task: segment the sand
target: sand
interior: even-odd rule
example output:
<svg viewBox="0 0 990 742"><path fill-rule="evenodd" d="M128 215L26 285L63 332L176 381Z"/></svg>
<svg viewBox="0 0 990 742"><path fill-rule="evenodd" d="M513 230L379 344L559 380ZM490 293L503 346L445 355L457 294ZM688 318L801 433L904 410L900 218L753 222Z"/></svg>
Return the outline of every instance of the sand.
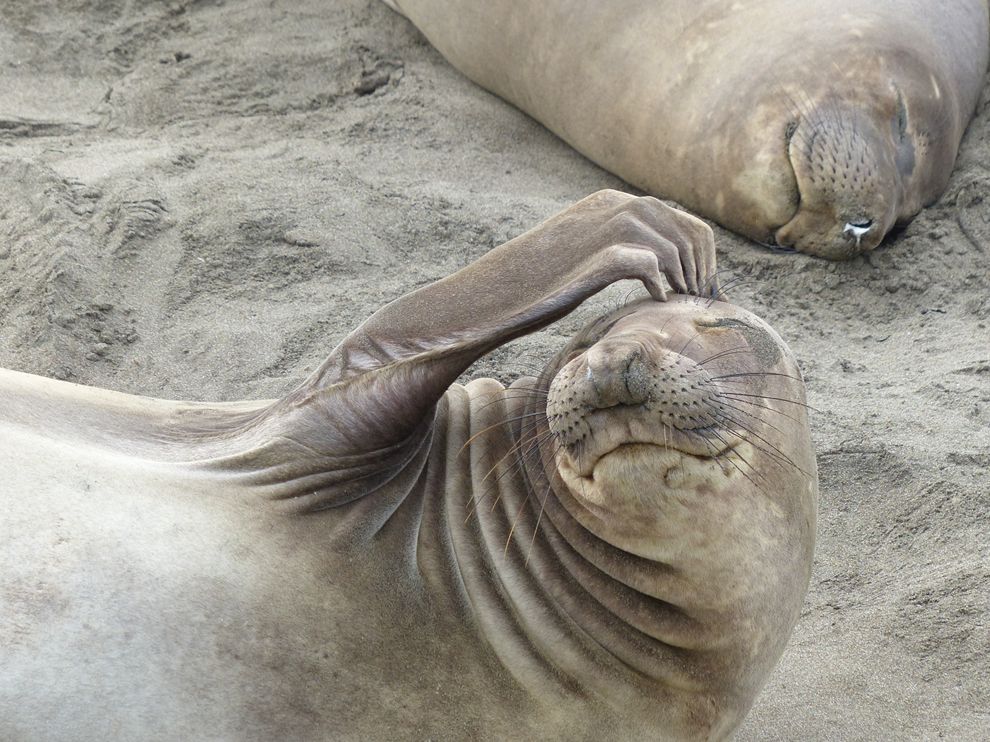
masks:
<svg viewBox="0 0 990 742"><path fill-rule="evenodd" d="M350 329L389 299L451 272L595 189L623 186L522 114L462 78L400 17L375 0L187 2L1 0L0 20L0 366L165 398L227 399L278 396L304 377ZM747 277L732 298L766 318L790 342L806 373L821 477L819 539L815 570L804 611L783 659L738 735L741 740L986 739L990 737L990 113L986 93L945 196L876 253L841 264L771 253L717 229L721 266ZM550 329L482 361L471 373L508 380L546 357L585 319L626 292L621 286Z"/></svg>

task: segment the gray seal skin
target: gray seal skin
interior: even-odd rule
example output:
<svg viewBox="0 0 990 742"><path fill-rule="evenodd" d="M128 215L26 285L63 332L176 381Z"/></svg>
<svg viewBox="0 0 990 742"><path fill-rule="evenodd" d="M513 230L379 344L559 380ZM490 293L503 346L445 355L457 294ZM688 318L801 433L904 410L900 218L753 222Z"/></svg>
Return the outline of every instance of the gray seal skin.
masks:
<svg viewBox="0 0 990 742"><path fill-rule="evenodd" d="M703 295L715 264L711 230L697 219L651 199L601 191L446 278L388 304L353 332L302 385L279 400L214 404L161 401L2 370L0 380L0 739L24 741L94 740L720 739L737 727L782 651L807 590L813 548L817 482L798 366L778 335L750 312ZM536 377L504 387L487 378L460 387L454 380L481 354L560 318L601 288L626 277L642 281L653 297L623 306L588 326ZM680 292L667 300L661 276Z"/></svg>
<svg viewBox="0 0 990 742"><path fill-rule="evenodd" d="M757 242L827 258L844 259L876 247L894 224L906 222L945 191L963 133L978 101L988 60L987 0L611 0L604 2L489 0L399 0L387 3L409 18L428 39L464 75L523 110L596 163L649 193L671 199Z"/></svg>

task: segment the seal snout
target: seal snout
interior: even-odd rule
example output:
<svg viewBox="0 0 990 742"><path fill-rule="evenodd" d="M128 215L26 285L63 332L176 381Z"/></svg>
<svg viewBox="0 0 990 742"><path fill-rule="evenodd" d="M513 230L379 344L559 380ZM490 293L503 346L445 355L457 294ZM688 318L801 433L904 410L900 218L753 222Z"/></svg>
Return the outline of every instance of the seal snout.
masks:
<svg viewBox="0 0 990 742"><path fill-rule="evenodd" d="M716 425L722 406L716 385L707 371L690 358L663 347L659 337L630 333L601 340L562 368L550 384L547 411L550 430L582 476L590 476L598 460L620 447L632 444L650 444L698 456L713 456L721 453L703 432Z"/></svg>
<svg viewBox="0 0 990 742"><path fill-rule="evenodd" d="M788 144L788 154L799 192L799 207L793 218L777 230L774 236L776 244L827 259L848 259L877 247L896 219L903 190L898 163L898 144L887 129L877 125L869 112L846 106L825 103L797 125Z"/></svg>
<svg viewBox="0 0 990 742"><path fill-rule="evenodd" d="M594 404L596 408L602 409L622 404L629 405L642 404L649 399L651 388L651 373L656 372L655 364L650 362L648 349L637 339L599 343L588 350L585 358L586 374L596 397Z"/></svg>
<svg viewBox="0 0 990 742"><path fill-rule="evenodd" d="M854 240L858 250L865 235L869 235L874 225L873 219L866 219L859 223L847 222L843 228L843 236L850 240Z"/></svg>

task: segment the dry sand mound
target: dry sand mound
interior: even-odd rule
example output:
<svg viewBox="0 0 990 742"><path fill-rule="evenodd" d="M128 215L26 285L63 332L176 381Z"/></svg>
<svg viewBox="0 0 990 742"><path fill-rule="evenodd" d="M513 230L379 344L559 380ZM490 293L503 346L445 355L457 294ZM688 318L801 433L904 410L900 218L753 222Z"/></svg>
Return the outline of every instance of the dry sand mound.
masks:
<svg viewBox="0 0 990 742"><path fill-rule="evenodd" d="M374 0L173 2L1 0L0 33L0 365L146 395L193 399L277 396L303 377L345 333L385 301L452 271L595 189L622 185L521 114L458 76L405 21ZM793 346L807 375L821 475L820 534L816 568L803 617L780 665L739 735L741 739L988 739L990 730L990 111L985 95L945 197L878 252L842 265L769 253L719 231L721 266L749 276L733 297L771 322ZM583 320L574 317L484 361L474 372L507 379L543 358ZM619 289L596 303L621 300Z"/></svg>

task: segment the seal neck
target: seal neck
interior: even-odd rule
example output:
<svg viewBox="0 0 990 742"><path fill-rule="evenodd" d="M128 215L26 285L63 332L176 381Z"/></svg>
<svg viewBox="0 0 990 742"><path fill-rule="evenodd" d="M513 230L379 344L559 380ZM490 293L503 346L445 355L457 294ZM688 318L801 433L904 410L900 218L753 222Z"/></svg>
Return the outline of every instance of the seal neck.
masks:
<svg viewBox="0 0 990 742"><path fill-rule="evenodd" d="M447 486L447 524L463 588L481 632L507 669L532 694L545 699L554 689L561 699L581 696L617 710L638 706L642 718L651 718L669 729L690 728L695 735L699 722L712 729L736 723L732 693L719 694L719 703L713 705L713 678L730 669L722 664L728 653L709 651L718 648L719 638L706 632L704 623L664 597L687 591L683 577L672 567L623 552L595 537L572 518L562 502L570 495L552 465L552 437L547 429L545 391L534 378L523 378L504 391L494 383L468 386L469 402L460 413L451 405L449 440L469 442L463 463L447 473L449 478L469 485L472 498L463 498L464 487Z"/></svg>

